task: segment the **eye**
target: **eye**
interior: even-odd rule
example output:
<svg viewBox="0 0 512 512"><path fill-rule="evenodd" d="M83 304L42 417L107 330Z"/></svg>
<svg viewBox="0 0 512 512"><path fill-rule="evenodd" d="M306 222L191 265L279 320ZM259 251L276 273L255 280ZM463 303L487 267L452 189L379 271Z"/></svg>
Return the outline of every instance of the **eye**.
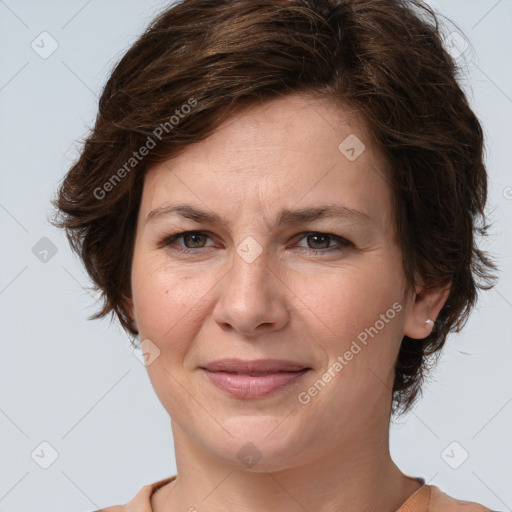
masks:
<svg viewBox="0 0 512 512"><path fill-rule="evenodd" d="M205 245L207 240L210 236L207 233L198 231L188 231L175 234L168 237L163 240L160 245L162 247L169 247L174 250L185 253L197 253L200 249L204 249L212 246ZM354 246L351 242L339 236L328 233L313 232L301 233L300 240L305 239L309 246L304 249L309 249L315 253L324 253L336 251L341 251ZM176 243L180 238L184 242L184 246ZM331 244L334 240L337 244L333 246Z"/></svg>
<svg viewBox="0 0 512 512"><path fill-rule="evenodd" d="M302 233L302 238L306 240L310 249L317 253L323 253L335 251L341 251L354 246L351 242L339 236L328 233L312 232ZM330 246L331 241L337 241L338 245ZM309 246L311 245L316 246L316 247Z"/></svg>
<svg viewBox="0 0 512 512"><path fill-rule="evenodd" d="M208 234L203 232L195 231L188 231L186 232L181 232L166 238L161 244L163 246L173 246L172 248L182 252L189 253L196 252L197 249L201 249L206 247L202 243L201 238L209 238ZM182 238L185 243L185 247L180 245L176 246L175 241Z"/></svg>

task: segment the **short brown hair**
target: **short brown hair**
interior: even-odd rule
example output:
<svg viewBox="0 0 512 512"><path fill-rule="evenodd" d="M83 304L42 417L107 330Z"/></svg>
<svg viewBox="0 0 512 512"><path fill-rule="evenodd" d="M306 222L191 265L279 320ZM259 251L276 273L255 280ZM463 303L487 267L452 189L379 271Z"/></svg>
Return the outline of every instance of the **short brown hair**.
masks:
<svg viewBox="0 0 512 512"><path fill-rule="evenodd" d="M477 298L477 290L493 287L495 265L476 244L476 235L486 235L484 210L487 193L487 177L483 159L483 131L458 82L458 66L445 48L436 13L420 0L185 0L163 11L124 55L111 74L102 92L96 124L86 139L80 156L66 175L52 204L59 210L52 224L65 229L72 248L77 252L103 300L102 309L89 319L115 314L128 334L139 334L125 304L131 296L130 274L136 224L145 171L149 166L178 154L186 147L211 135L238 107L293 93L305 92L337 104L354 106L367 127L373 144L380 148L389 165L397 228L403 253L403 265L408 282L413 286L418 280L433 286L451 284L450 293L430 335L421 341L403 337L397 362L393 390L393 411L410 409L420 390L429 359L441 349L449 332L463 327Z"/></svg>

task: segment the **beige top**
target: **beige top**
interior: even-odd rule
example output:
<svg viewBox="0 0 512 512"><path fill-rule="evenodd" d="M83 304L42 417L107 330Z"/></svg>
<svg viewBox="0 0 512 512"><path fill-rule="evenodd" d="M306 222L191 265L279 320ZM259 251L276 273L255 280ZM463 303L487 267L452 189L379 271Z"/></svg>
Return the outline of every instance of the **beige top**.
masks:
<svg viewBox="0 0 512 512"><path fill-rule="evenodd" d="M489 509L476 503L457 500L450 497L441 491L438 487L425 484L409 497L400 507L396 512L493 512ZM95 512L153 512L150 501L152 495L161 487L174 480L177 476L175 475L166 479L144 486L128 504L124 505L120 505L104 508Z"/></svg>

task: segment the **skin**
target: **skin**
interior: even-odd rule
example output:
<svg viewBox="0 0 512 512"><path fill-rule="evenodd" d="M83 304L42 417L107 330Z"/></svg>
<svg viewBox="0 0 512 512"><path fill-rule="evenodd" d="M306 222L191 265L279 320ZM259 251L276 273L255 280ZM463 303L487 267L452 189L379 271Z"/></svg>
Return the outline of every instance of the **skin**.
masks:
<svg viewBox="0 0 512 512"><path fill-rule="evenodd" d="M178 478L155 492L151 503L155 512L227 510L246 511L395 511L421 486L418 481L402 474L389 455L389 427L394 366L403 335L418 339L426 337L432 328L424 320L435 319L446 298L446 290L407 289L392 213L391 191L385 179L384 160L365 134L364 125L353 111L296 93L244 109L204 141L188 146L180 156L148 168L138 218L131 277L132 291L131 310L142 340L149 339L161 353L146 369L156 393L171 419ZM247 360L269 358L296 360L312 368L302 379L265 398L237 399L214 387L198 368L211 361L230 357ZM359 334L377 322L396 302L403 307L336 375L306 404L299 403L297 394L308 390L350 347ZM298 208L334 203L365 212L372 220L367 222L352 218L320 219L296 225L274 227L273 220L282 208ZM230 225L200 223L174 214L146 221L149 211L178 201L222 216ZM349 134L355 134L367 148L352 162L337 148ZM250 235L263 250L250 264L235 250ZM255 465L247 466L236 455L250 441L262 456ZM200 230L207 236L181 237L166 247L161 242L175 233ZM354 246L342 246L336 237L348 239ZM313 235L326 233L335 236L317 239ZM187 248L196 252L188 255L178 251Z"/></svg>

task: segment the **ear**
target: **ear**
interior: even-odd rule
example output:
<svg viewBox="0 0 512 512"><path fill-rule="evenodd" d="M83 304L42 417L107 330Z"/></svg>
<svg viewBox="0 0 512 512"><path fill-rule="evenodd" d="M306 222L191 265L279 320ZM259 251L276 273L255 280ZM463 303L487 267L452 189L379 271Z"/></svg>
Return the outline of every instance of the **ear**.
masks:
<svg viewBox="0 0 512 512"><path fill-rule="evenodd" d="M404 334L409 337L415 339L424 339L431 333L438 315L445 303L450 292L451 283L429 288L422 286L417 287L412 295L406 315L404 326ZM425 323L430 319L432 322Z"/></svg>

